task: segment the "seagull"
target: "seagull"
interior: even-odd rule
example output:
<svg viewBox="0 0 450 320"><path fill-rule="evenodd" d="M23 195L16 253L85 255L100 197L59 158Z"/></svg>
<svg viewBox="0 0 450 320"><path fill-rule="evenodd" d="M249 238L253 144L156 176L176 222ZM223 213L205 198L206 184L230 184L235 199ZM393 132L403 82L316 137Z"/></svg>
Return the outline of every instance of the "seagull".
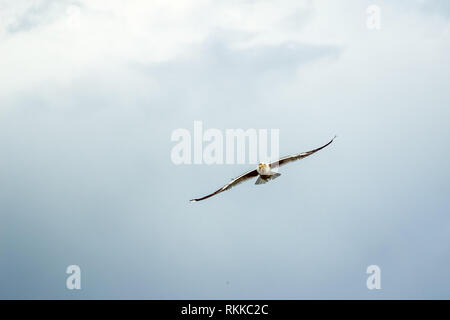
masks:
<svg viewBox="0 0 450 320"><path fill-rule="evenodd" d="M193 202L201 201L207 199L224 191L228 190L237 185L245 181L255 177L259 177L258 178L255 183L257 185L264 184L271 180L275 179L281 175L281 174L272 170L275 169L290 162L291 162L307 157L324 148L331 144L336 137L336 136L326 144L320 147L310 151L300 153L295 155L287 156L282 158L277 161L269 163L259 163L256 169L247 172L233 179L227 184L223 186L223 187L212 193L200 198L191 199L190 201Z"/></svg>

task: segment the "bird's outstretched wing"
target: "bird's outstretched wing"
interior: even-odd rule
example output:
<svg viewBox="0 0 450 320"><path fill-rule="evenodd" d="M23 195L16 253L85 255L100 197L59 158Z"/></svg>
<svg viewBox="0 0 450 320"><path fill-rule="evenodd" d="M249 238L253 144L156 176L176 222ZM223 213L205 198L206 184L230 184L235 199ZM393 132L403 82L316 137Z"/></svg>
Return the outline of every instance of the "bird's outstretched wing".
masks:
<svg viewBox="0 0 450 320"><path fill-rule="evenodd" d="M235 186L251 178L258 176L258 174L257 169L253 170L243 174L236 178L231 180L230 182L221 188L214 192L210 194L200 198L192 199L190 200L191 202L200 201L208 198L230 189Z"/></svg>
<svg viewBox="0 0 450 320"><path fill-rule="evenodd" d="M301 159L311 155L320 150L326 147L331 144L336 137L336 136L332 139L326 144L320 147L310 151L305 152L295 155L287 156L282 158L277 161L270 163L270 168L275 168L283 165L287 163Z"/></svg>

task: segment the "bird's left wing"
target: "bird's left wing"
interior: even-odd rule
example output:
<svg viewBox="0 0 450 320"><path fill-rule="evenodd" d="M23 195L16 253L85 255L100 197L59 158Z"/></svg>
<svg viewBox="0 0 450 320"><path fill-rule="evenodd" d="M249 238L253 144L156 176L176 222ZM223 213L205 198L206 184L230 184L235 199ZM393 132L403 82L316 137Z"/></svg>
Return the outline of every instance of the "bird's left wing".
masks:
<svg viewBox="0 0 450 320"><path fill-rule="evenodd" d="M210 194L200 198L192 199L190 200L191 202L200 201L208 198L230 189L235 186L251 178L258 176L258 174L257 169L253 170L243 174L236 178L231 180L230 182L221 188L214 192Z"/></svg>
<svg viewBox="0 0 450 320"><path fill-rule="evenodd" d="M313 150L301 153L296 155L288 156L282 158L277 161L270 163L270 168L275 168L283 165L287 163L301 159L313 154L318 151L326 147L331 144L336 137L336 136L332 139L326 144L320 147Z"/></svg>

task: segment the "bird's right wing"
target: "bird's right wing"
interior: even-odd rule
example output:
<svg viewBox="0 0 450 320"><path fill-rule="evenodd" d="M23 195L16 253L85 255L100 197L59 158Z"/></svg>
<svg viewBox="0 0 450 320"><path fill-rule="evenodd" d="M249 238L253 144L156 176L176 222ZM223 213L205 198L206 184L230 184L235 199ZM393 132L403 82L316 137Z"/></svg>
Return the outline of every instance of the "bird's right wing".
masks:
<svg viewBox="0 0 450 320"><path fill-rule="evenodd" d="M236 178L231 180L230 182L221 188L214 192L210 194L200 198L192 199L190 200L191 202L200 201L208 198L230 189L235 186L251 178L258 176L258 174L257 169L253 170L243 174Z"/></svg>
<svg viewBox="0 0 450 320"><path fill-rule="evenodd" d="M270 163L270 167L273 168L279 167L287 163L301 159L311 155L320 150L326 147L331 144L336 137L336 136L332 139L326 144L320 147L310 151L304 152L301 153L296 155L288 156L282 158L277 161Z"/></svg>

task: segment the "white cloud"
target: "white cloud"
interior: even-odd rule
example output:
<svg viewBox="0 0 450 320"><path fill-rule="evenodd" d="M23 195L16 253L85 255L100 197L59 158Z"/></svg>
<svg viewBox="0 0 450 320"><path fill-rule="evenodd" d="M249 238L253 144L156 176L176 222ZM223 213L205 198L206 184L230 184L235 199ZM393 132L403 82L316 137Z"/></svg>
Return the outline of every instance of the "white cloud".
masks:
<svg viewBox="0 0 450 320"><path fill-rule="evenodd" d="M279 44L286 41L296 40L296 30L285 24L300 13L300 17L306 17L311 7L308 1L285 1L283 5L264 2L222 2L206 0L202 1L150 1L36 1L32 2L20 1L10 6L2 5L0 24L0 66L3 85L0 91L3 95L8 92L33 88L42 83L64 84L95 66L120 64L134 62L147 64L172 60L182 55L193 45L198 45L210 38L216 33L225 31L231 35L227 40L229 46L234 47L264 44Z"/></svg>

